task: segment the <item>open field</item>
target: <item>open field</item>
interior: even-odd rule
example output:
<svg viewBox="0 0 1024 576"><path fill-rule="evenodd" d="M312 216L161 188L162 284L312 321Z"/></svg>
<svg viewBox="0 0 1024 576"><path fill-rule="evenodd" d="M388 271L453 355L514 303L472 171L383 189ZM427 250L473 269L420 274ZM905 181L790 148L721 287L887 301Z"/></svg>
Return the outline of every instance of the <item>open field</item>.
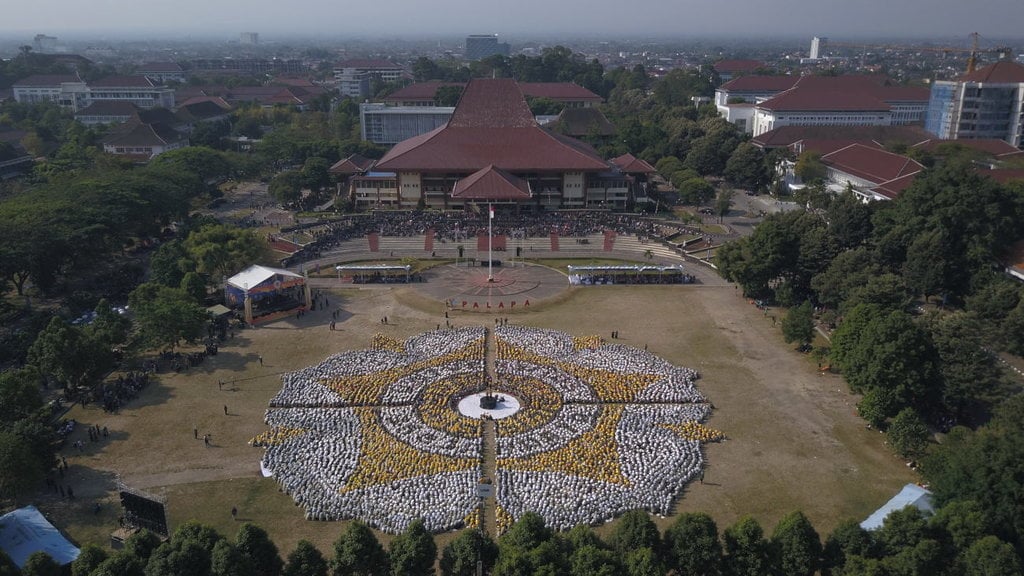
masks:
<svg viewBox="0 0 1024 576"><path fill-rule="evenodd" d="M723 528L745 514L753 514L769 531L784 513L802 509L824 535L843 518L863 519L915 476L855 414L855 399L838 376L818 374L814 360L783 343L779 328L729 286L606 286L575 289L527 311L505 312L511 323L553 328L579 335L621 333L617 343L644 347L674 363L701 371L699 387L716 407L708 424L728 435L726 442L706 445L709 465L704 484L690 484L677 503L677 511L707 511ZM327 552L344 526L340 523L307 522L289 497L278 491L276 481L259 476L260 449L249 447L248 440L265 429L263 415L269 399L280 389L279 374L314 364L337 351L368 348L373 334L381 332L400 340L445 323L440 305L405 286L376 286L330 293L330 309L238 333L202 365L182 374L163 374L120 414L106 414L94 406L73 408L68 417L109 428L112 437L90 444L84 426L75 431L64 451L71 469L65 482L73 486L78 499L72 504L44 493L37 505L79 542L105 543L117 520L115 476L134 488L166 497L172 528L191 517L232 535L237 529L228 512L237 505L239 517L263 525L286 555L300 538L311 540ZM454 325L494 325L490 314L452 312ZM337 331L328 331L331 308L342 307ZM75 439L87 443L82 454L69 447ZM202 435L211 434L212 446L204 447ZM96 501L104 504L99 514L92 513ZM663 528L671 519L658 519ZM379 324L388 315L389 326Z"/></svg>

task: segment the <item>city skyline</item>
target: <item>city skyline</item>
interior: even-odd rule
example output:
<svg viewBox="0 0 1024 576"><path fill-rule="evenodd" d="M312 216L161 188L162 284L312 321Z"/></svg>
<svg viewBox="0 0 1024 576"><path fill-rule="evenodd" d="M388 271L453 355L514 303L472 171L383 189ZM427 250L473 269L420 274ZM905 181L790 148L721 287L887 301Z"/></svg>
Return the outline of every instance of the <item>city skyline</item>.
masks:
<svg viewBox="0 0 1024 576"><path fill-rule="evenodd" d="M714 4L708 2L649 0L629 6L629 15L623 15L623 4L600 0L583 3L550 3L528 0L517 3L480 3L467 0L440 0L429 4L401 1L387 5L373 4L340 5L324 0L304 0L297 4L264 3L256 5L235 0L212 4L191 0L148 6L144 12L125 0L103 0L69 19L64 0L40 0L30 5L7 6L0 28L0 36L47 34L71 37L112 35L128 37L153 34L169 38L237 38L240 32L258 32L266 41L299 35L363 38L396 36L431 37L443 35L500 34L504 39L555 34L576 37L607 35L611 37L798 37L814 35L853 38L893 36L907 38L939 37L966 38L975 31L985 38L1020 37L1019 21L1024 17L1024 5L1018 0L988 0L973 4L948 0L906 0L896 3L873 0L851 3L784 0L768 3L745 0Z"/></svg>

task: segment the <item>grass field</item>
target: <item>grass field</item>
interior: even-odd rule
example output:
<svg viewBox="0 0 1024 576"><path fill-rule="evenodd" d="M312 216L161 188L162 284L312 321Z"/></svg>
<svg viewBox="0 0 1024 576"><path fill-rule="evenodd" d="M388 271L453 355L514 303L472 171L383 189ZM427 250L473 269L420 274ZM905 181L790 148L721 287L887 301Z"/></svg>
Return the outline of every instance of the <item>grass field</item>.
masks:
<svg viewBox="0 0 1024 576"><path fill-rule="evenodd" d="M792 510L801 509L824 535L843 518L863 519L915 476L855 414L855 399L838 376L820 375L813 357L799 354L783 343L779 327L730 287L688 286L606 286L570 290L546 305L506 314L512 323L559 329L577 335L621 333L618 343L640 347L703 374L698 386L716 407L708 425L727 433L727 441L706 446L709 465L704 484L690 484L678 500L677 511L707 511L724 527L746 514L754 515L770 531L779 517ZM238 334L202 365L183 374L164 374L119 414L107 414L93 406L73 408L69 416L83 423L109 427L111 438L91 444L82 425L68 441L85 440L85 451L65 450L70 468L66 481L79 497L73 503L42 493L36 504L79 543L106 543L117 522L115 480L166 498L172 527L193 518L231 535L238 529L229 512L236 505L240 519L252 520L267 529L285 555L301 537L312 541L328 553L344 524L304 521L302 509L259 473L260 450L248 446L248 440L265 429L262 418L268 401L279 389L281 373L313 364L338 351L367 348L376 331L401 340L445 322L436 303L404 287L381 286L329 294L331 308L342 307L337 331L329 331L330 311L319 311ZM494 325L489 315L451 313L455 325ZM211 433L212 445L205 448L201 437ZM382 327L380 318L386 315L391 323ZM657 520L663 528L672 518ZM452 536L440 535L440 546Z"/></svg>

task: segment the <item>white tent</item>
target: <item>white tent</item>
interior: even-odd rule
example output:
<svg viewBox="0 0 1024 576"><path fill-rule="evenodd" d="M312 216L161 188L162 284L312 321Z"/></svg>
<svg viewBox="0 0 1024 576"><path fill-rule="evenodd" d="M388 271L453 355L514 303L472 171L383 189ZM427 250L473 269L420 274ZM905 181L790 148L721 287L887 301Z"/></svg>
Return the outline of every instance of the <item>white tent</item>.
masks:
<svg viewBox="0 0 1024 576"><path fill-rule="evenodd" d="M70 542L32 505L13 511L0 517L0 546L19 568L23 567L29 556L38 551L46 552L58 565L65 565L75 560L79 554L79 549Z"/></svg>
<svg viewBox="0 0 1024 576"><path fill-rule="evenodd" d="M906 484L900 492L872 514L859 525L866 530L874 530L880 528L889 514L897 510L901 510L907 506L914 506L927 515L935 511L932 501L932 493L926 489L914 484Z"/></svg>
<svg viewBox="0 0 1024 576"><path fill-rule="evenodd" d="M227 283L239 289L246 289L255 287L277 275L294 278L303 278L302 276L288 270L257 265L253 265L228 279Z"/></svg>

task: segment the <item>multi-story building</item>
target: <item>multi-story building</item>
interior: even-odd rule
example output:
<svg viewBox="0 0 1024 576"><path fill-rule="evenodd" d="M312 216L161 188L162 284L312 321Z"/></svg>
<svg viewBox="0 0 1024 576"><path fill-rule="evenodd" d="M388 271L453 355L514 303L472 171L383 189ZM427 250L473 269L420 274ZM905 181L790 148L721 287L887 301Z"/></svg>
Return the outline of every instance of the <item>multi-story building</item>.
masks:
<svg viewBox="0 0 1024 576"><path fill-rule="evenodd" d="M149 62L138 66L135 73L150 79L154 82L160 84L165 84L169 82L185 83L186 77L185 72L180 65L174 62Z"/></svg>
<svg viewBox="0 0 1024 576"><path fill-rule="evenodd" d="M478 79L468 83L449 121L442 127L399 143L363 175L351 177L350 191L357 205L364 208L375 207L413 208L419 205L439 209L461 209L472 203L471 199L454 193L462 180L477 181L484 174L497 171L524 182L529 192L526 197L495 198L500 209L533 210L576 208L625 208L630 200L631 178L617 167L602 159L594 149L577 140L550 132L540 127L531 113L521 87L512 79Z"/></svg>
<svg viewBox="0 0 1024 576"><path fill-rule="evenodd" d="M38 34L34 37L33 48L37 53L46 54L55 52L58 47L58 37L49 36L44 34Z"/></svg>
<svg viewBox="0 0 1024 576"><path fill-rule="evenodd" d="M603 100L601 96L580 85L568 82L519 82L519 87L527 98L543 98L562 103L568 108L586 108L599 105ZM391 93L383 99L383 103L394 106L432 106L436 104L438 90L445 87L452 87L463 88L463 83L433 81L415 83L405 86Z"/></svg>
<svg viewBox="0 0 1024 576"><path fill-rule="evenodd" d="M927 111L926 130L943 139L1000 139L1016 147L1021 147L1024 130L1024 66L1008 60L1002 60L951 81L935 81L932 87Z"/></svg>
<svg viewBox="0 0 1024 576"><path fill-rule="evenodd" d="M241 32L240 35L240 44L245 45L259 45L259 33L255 32Z"/></svg>
<svg viewBox="0 0 1024 576"><path fill-rule="evenodd" d="M25 103L52 102L69 109L75 111L88 105L88 88L85 82L75 75L35 75L16 81L13 86L13 96L16 102Z"/></svg>
<svg viewBox="0 0 1024 576"><path fill-rule="evenodd" d="M338 63L333 70L333 75L339 91L342 97L365 98L370 95L370 81L375 77L384 82L388 83L397 81L403 77L407 77L408 73L403 67L385 60L367 59L354 59Z"/></svg>
<svg viewBox="0 0 1024 576"><path fill-rule="evenodd" d="M144 76L114 76L100 79L89 84L89 103L99 101L119 101L130 102L143 109L158 107L169 108L174 107L174 90L157 84Z"/></svg>
<svg viewBox="0 0 1024 576"><path fill-rule="evenodd" d="M508 57L510 54L510 46L506 43L499 43L497 35L468 35L465 41L465 59L469 61L476 61L490 56L497 55Z"/></svg>
<svg viewBox="0 0 1024 576"><path fill-rule="evenodd" d="M907 125L923 122L928 103L928 88L890 85L886 77L849 75L836 77L818 76L745 76L726 83L716 90L715 104L722 116L745 131L756 136L782 126L864 126Z"/></svg>
<svg viewBox="0 0 1024 576"><path fill-rule="evenodd" d="M454 107L421 106L390 106L380 103L362 103L360 109L361 139L384 145L393 145L418 135L426 133L445 125L451 117L455 109Z"/></svg>
<svg viewBox="0 0 1024 576"><path fill-rule="evenodd" d="M451 117L455 109L451 106L434 106L437 91L442 87L452 86L462 90L465 84L433 81L413 84L399 89L385 98L383 103L364 103L360 105L361 134L363 139L384 145L392 145L412 137L429 132L444 125ZM567 106L563 112L571 110L589 110L596 113L589 117L598 121L595 130L601 130L608 122L593 105L602 101L600 96L580 86L570 83L531 83L519 82L518 86L526 98L544 98L563 103ZM541 117L537 117L538 122L543 123ZM548 119L556 120L558 116Z"/></svg>

